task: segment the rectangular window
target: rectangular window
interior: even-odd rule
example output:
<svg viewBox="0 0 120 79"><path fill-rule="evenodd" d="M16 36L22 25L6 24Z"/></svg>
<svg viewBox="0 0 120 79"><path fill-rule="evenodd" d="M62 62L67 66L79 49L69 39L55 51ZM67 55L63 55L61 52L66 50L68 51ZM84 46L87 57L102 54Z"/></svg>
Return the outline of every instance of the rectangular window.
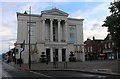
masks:
<svg viewBox="0 0 120 79"><path fill-rule="evenodd" d="M70 29L70 43L74 43L75 41L75 27L70 27L69 31Z"/></svg>
<svg viewBox="0 0 120 79"><path fill-rule="evenodd" d="M89 51L89 46L88 48L88 53Z"/></svg>
<svg viewBox="0 0 120 79"><path fill-rule="evenodd" d="M93 49L91 45L90 50L92 53L92 49Z"/></svg>
<svg viewBox="0 0 120 79"><path fill-rule="evenodd" d="M105 50L107 48L107 44L105 44Z"/></svg>
<svg viewBox="0 0 120 79"><path fill-rule="evenodd" d="M111 48L111 43L108 43L108 48Z"/></svg>
<svg viewBox="0 0 120 79"><path fill-rule="evenodd" d="M46 57L49 62L50 60L50 49L46 49Z"/></svg>
<svg viewBox="0 0 120 79"><path fill-rule="evenodd" d="M53 27L53 41L56 41L55 37L56 39L55 34L55 27Z"/></svg>
<svg viewBox="0 0 120 79"><path fill-rule="evenodd" d="M29 40L29 26L30 28L30 40L31 38L30 42L32 43L35 43L35 34L36 30L35 32L36 22L27 22L28 30L28 42Z"/></svg>
<svg viewBox="0 0 120 79"><path fill-rule="evenodd" d="M45 24L45 41L50 41L50 24L51 23L47 22Z"/></svg>
<svg viewBox="0 0 120 79"><path fill-rule="evenodd" d="M87 48L84 48L85 54L87 52L86 49Z"/></svg>
<svg viewBox="0 0 120 79"><path fill-rule="evenodd" d="M66 59L66 49L62 49L62 61L65 61Z"/></svg>

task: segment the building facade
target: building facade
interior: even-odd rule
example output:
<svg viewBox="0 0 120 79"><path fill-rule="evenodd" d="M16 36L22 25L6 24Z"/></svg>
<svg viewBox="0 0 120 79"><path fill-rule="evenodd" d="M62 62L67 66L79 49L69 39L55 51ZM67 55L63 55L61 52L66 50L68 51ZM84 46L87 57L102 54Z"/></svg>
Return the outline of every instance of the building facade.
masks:
<svg viewBox="0 0 120 79"><path fill-rule="evenodd" d="M93 37L93 40L89 39L88 39L83 43L85 44L84 48L85 52L85 59L88 60L98 60L98 59L100 60L104 60L108 59L109 60L114 59L118 59L118 55L119 56L116 48L114 43L112 39L112 36L109 34L108 34L105 39L101 40L99 39L95 39L95 37Z"/></svg>
<svg viewBox="0 0 120 79"><path fill-rule="evenodd" d="M41 13L40 15L24 13L17 13L17 23L18 21L17 37L16 48L20 49L19 50L19 52L23 49L20 48L20 44L25 40L25 49L22 53L22 56L21 56L24 62L24 63L28 63L29 51L29 32L30 34L30 45L31 57L31 61L36 62L38 62L41 57L41 52L45 52L46 58L49 59L47 60L51 62L55 61L52 59L56 56L58 61L60 62L65 61L69 61L69 57L71 50L75 55L77 60L79 60L84 61L84 57L83 40L83 20L85 19L81 19L69 18L69 14L62 11L58 9L54 8L50 10L41 11ZM80 51L82 51L82 54L81 52L74 52L78 50L76 50L76 47L80 49L79 50ZM19 53L17 54L17 58L19 58ZM29 28L30 26L30 30Z"/></svg>
<svg viewBox="0 0 120 79"><path fill-rule="evenodd" d="M88 60L98 60L99 58L99 56L102 51L102 46L103 40L99 39L95 39L95 37L92 38L94 39L88 39L84 42L85 46L84 45L85 55L85 59Z"/></svg>
<svg viewBox="0 0 120 79"><path fill-rule="evenodd" d="M118 57L117 58L118 54L117 56L117 51L116 51L114 42L112 41L112 37L109 33L104 40L103 45L103 54L105 54L105 59L117 59Z"/></svg>

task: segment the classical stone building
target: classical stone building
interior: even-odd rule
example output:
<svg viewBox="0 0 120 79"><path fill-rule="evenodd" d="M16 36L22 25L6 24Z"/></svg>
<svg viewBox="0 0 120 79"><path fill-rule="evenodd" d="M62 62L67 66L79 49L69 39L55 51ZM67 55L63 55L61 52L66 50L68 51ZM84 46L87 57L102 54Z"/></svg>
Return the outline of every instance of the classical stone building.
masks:
<svg viewBox="0 0 120 79"><path fill-rule="evenodd" d="M19 50L19 52L23 49L20 48L20 44L25 40L25 49L22 53L22 56L21 56L24 62L24 63L28 63L29 51L28 52L29 42L29 25L30 27L30 41L31 49L30 47L31 53L31 61L36 62L38 62L41 57L41 52L45 52L46 58L49 60L47 61L53 62L53 57L56 56L58 61L69 61L69 56L71 51L74 52L76 59L79 60L84 61L84 57L83 42L83 20L85 19L81 19L69 18L69 14L62 11L58 9L54 8L54 9L42 11L40 15L35 14L31 14L31 15L25 12L26 13L17 13L17 23L18 21L17 37L16 48L20 49ZM17 56L17 60L19 57L19 53L15 56Z"/></svg>

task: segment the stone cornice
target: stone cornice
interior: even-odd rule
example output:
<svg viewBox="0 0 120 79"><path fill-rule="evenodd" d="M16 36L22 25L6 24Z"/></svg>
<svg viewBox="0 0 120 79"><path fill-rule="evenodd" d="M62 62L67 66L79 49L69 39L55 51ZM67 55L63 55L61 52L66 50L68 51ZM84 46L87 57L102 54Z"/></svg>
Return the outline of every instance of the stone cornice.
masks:
<svg viewBox="0 0 120 79"><path fill-rule="evenodd" d="M30 14L26 14L17 12L17 17L18 15L25 16L30 16ZM31 14L31 16L37 17L41 17L41 15Z"/></svg>
<svg viewBox="0 0 120 79"><path fill-rule="evenodd" d="M55 8L55 9L48 10L42 11L41 12L41 16L42 14L55 15L64 16L68 16L69 14L64 12L60 10Z"/></svg>
<svg viewBox="0 0 120 79"><path fill-rule="evenodd" d="M79 21L83 21L85 19L80 19L72 18L68 18L68 20L74 20Z"/></svg>

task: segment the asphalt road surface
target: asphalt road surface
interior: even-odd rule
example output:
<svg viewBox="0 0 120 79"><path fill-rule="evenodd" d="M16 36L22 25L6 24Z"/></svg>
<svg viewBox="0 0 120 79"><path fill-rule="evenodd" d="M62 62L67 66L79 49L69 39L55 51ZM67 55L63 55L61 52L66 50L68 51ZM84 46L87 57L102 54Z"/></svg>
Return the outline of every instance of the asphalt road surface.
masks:
<svg viewBox="0 0 120 79"><path fill-rule="evenodd" d="M93 74L80 72L72 71L37 71L37 73L45 74L46 75L51 76L56 79L120 79L120 77L118 76L102 75L98 74Z"/></svg>
<svg viewBox="0 0 120 79"><path fill-rule="evenodd" d="M2 66L2 79L120 79L118 78L120 77L116 76L103 75L95 74L86 73L71 71L34 71L22 70L15 68L14 67L9 65L5 63L3 63ZM0 64L1 66L1 62Z"/></svg>
<svg viewBox="0 0 120 79"><path fill-rule="evenodd" d="M42 74L38 74L31 71L18 69L5 63L3 63L2 66L2 79L54 79L46 75Z"/></svg>

